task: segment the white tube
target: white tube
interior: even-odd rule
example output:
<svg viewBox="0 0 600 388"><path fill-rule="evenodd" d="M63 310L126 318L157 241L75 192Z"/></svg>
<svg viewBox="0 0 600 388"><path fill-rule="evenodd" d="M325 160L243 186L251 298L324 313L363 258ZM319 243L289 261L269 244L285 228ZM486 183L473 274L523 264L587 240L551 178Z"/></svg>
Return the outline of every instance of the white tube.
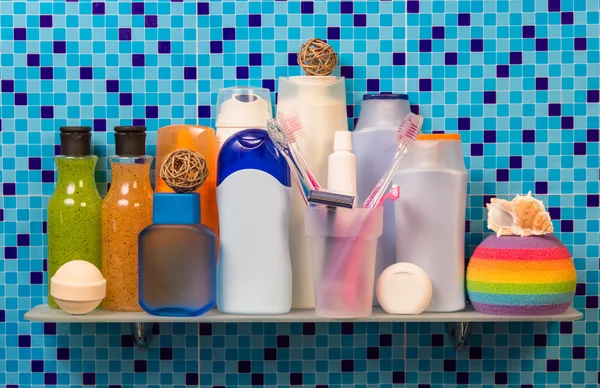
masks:
<svg viewBox="0 0 600 388"><path fill-rule="evenodd" d="M329 155L328 163L328 190L342 194L357 196L356 173L356 157L352 152L352 136L350 131L336 131L334 141L334 152Z"/></svg>

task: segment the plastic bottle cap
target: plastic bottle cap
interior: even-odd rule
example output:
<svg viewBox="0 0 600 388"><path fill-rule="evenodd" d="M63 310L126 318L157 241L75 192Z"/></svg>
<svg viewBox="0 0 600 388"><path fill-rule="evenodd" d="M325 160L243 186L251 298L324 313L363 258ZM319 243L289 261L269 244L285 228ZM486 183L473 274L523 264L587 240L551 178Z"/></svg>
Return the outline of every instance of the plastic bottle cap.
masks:
<svg viewBox="0 0 600 388"><path fill-rule="evenodd" d="M116 150L116 154L120 156L133 157L145 155L146 127L144 126L116 126L114 129L115 142Z"/></svg>
<svg viewBox="0 0 600 388"><path fill-rule="evenodd" d="M289 169L281 153L277 149L268 135L267 131L260 129L247 129L237 133L229 138L223 145L219 154L217 172L217 186L224 182L229 176L242 170L256 170L261 171L277 179L283 186L291 187L290 174Z"/></svg>
<svg viewBox="0 0 600 388"><path fill-rule="evenodd" d="M436 140L443 141L458 141L462 140L460 134L453 134L445 133L443 134L420 134L418 135L417 140L422 141L432 141Z"/></svg>
<svg viewBox="0 0 600 388"><path fill-rule="evenodd" d="M380 94L364 94L363 97L363 101L376 100L407 100L409 99L408 94L398 94L382 93Z"/></svg>
<svg viewBox="0 0 600 388"><path fill-rule="evenodd" d="M73 157L78 157L91 155L91 127L87 126L60 126L61 151L62 155Z"/></svg>
<svg viewBox="0 0 600 388"><path fill-rule="evenodd" d="M272 118L269 90L261 88L228 88L219 90L219 102L216 126L220 128L225 127L264 128L268 119Z"/></svg>
<svg viewBox="0 0 600 388"><path fill-rule="evenodd" d="M153 197L153 224L175 224L184 225L199 224L201 219L200 204L200 197L198 193L155 193Z"/></svg>
<svg viewBox="0 0 600 388"><path fill-rule="evenodd" d="M388 130L396 132L398 127L402 122L406 115L410 113L411 110L407 94L367 94L363 96L363 102L361 109L360 116L355 128L354 132L366 132L376 130Z"/></svg>
<svg viewBox="0 0 600 388"><path fill-rule="evenodd" d="M334 151L352 151L352 136L351 132L347 131L336 131L334 141Z"/></svg>

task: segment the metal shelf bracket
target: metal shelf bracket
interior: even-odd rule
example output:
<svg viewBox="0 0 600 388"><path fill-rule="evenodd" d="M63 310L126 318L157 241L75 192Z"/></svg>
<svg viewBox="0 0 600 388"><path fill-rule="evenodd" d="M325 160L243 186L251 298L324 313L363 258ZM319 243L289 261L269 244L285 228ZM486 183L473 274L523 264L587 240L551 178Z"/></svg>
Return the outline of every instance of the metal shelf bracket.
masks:
<svg viewBox="0 0 600 388"><path fill-rule="evenodd" d="M462 350L467 347L467 343L469 339L471 331L471 325L467 322L454 322L448 323L446 325L448 333L456 350Z"/></svg>
<svg viewBox="0 0 600 388"><path fill-rule="evenodd" d="M467 347L471 331L471 325L467 322L453 322L451 323L446 323L447 331L456 350L463 350ZM152 340L153 336L152 330L155 323L139 322L136 323L130 323L134 345L141 351L146 351Z"/></svg>
<svg viewBox="0 0 600 388"><path fill-rule="evenodd" d="M152 339L153 335L152 330L155 323L139 322L134 323L130 323L131 330L134 344L140 351L146 351Z"/></svg>

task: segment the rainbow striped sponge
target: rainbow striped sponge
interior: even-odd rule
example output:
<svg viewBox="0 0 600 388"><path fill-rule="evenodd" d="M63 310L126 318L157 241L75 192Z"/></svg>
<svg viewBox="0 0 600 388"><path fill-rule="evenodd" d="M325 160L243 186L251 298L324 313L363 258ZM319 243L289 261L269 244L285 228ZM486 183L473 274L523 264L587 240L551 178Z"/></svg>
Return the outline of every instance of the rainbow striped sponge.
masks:
<svg viewBox="0 0 600 388"><path fill-rule="evenodd" d="M511 315L515 316L560 314L568 309L573 299L576 286L576 271L568 249L553 235L523 237L517 236L489 236L477 247L468 265L467 272L467 289L469 297L475 309L480 312L497 315Z"/></svg>

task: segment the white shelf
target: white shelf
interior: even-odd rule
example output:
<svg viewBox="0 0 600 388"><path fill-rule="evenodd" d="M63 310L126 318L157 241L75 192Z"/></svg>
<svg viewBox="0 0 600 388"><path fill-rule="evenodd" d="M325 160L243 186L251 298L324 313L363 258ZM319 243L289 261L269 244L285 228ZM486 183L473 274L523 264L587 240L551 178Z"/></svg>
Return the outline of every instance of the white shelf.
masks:
<svg viewBox="0 0 600 388"><path fill-rule="evenodd" d="M449 313L425 313L418 315L391 315L386 313L380 308L374 308L372 316L355 319L333 319L317 316L313 310L293 310L289 313L284 315L241 315L223 314L214 309L204 315L196 317L162 317L150 315L144 312L130 313L113 312L100 309L86 315L71 315L60 310L53 309L46 305L38 305L24 315L26 320L37 322L69 322L92 323L108 322L125 323L144 323L193 322L339 322L344 321L369 322L507 322L556 321L572 321L581 319L583 314L571 307L565 313L556 315L528 316L507 316L489 315L477 312L469 305L464 311Z"/></svg>
<svg viewBox="0 0 600 388"><path fill-rule="evenodd" d="M46 305L38 305L25 314L25 319L34 322L121 323L126 323L130 324L134 342L140 350L146 350L152 340L152 323L188 322L192 323L207 322L337 322L345 321L350 322L442 322L446 323L449 335L456 349L461 350L467 346L471 322L529 322L572 321L581 319L583 314L571 307L564 314L537 316L507 316L489 315L477 312L469 305L464 311L449 313L425 313L418 315L391 315L386 313L380 308L374 308L372 316L355 319L331 319L317 316L314 310L292 310L289 314L279 315L241 315L223 314L214 309L203 315L196 317L165 317L153 316L143 312L130 313L114 312L98 309L87 315L71 315L60 310L53 309Z"/></svg>

